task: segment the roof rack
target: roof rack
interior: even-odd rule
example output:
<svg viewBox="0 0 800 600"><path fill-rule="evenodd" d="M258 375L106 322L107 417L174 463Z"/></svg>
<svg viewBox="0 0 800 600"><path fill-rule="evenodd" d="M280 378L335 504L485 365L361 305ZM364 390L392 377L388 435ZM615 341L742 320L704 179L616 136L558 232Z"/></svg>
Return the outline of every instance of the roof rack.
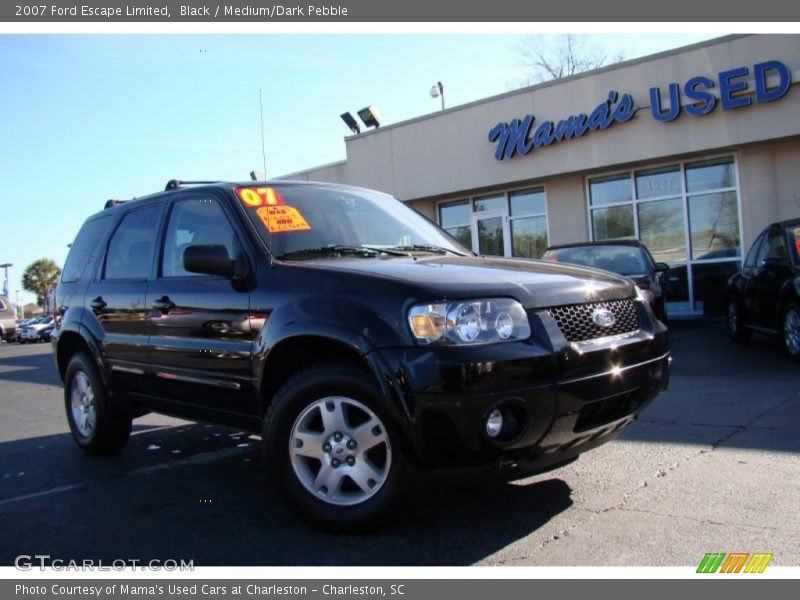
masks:
<svg viewBox="0 0 800 600"><path fill-rule="evenodd" d="M173 179L168 181L165 187L165 191L175 190L185 185L196 185L211 184L218 183L218 181L183 180Z"/></svg>
<svg viewBox="0 0 800 600"><path fill-rule="evenodd" d="M104 205L104 209L108 209L122 204L129 201L124 200L114 199L108 199Z"/></svg>

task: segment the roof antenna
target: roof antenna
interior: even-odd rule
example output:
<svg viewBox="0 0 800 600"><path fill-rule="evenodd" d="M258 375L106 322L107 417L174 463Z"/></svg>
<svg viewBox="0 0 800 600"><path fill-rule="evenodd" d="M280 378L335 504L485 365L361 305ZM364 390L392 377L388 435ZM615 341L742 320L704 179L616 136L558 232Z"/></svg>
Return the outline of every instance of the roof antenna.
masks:
<svg viewBox="0 0 800 600"><path fill-rule="evenodd" d="M261 125L262 156L263 174L265 185L267 179L266 160L265 145L264 122L263 112L262 89L259 87L259 101ZM266 236L265 236L267 248L270 258L270 264L273 258L271 246L271 234L268 225L266 228ZM267 207L268 212L271 207Z"/></svg>
<svg viewBox="0 0 800 600"><path fill-rule="evenodd" d="M262 156L263 174L265 182L266 180L267 176L266 163L265 142L264 127L263 106L262 95L262 91L259 87L259 102L260 110L261 126Z"/></svg>

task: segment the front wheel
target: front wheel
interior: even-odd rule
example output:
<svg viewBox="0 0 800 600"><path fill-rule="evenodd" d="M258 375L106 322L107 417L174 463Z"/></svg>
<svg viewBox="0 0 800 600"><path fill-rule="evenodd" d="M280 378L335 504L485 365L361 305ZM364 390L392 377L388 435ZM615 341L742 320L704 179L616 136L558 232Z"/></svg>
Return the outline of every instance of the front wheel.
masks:
<svg viewBox="0 0 800 600"><path fill-rule="evenodd" d="M266 468L278 494L290 509L304 519L321 528L336 531L363 531L385 524L408 490L412 472L400 449L397 427L382 405L380 393L368 371L351 363L323 363L304 370L292 377L275 396L264 420L263 443Z"/></svg>
<svg viewBox="0 0 800 600"><path fill-rule="evenodd" d="M790 305L787 310L784 317L784 347L789 357L793 360L800 361L800 309L795 305Z"/></svg>
<svg viewBox="0 0 800 600"><path fill-rule="evenodd" d="M728 329L730 338L735 341L740 342L747 342L751 337L751 331L745 327L739 304L736 300L731 299L729 303L728 312Z"/></svg>
<svg viewBox="0 0 800 600"><path fill-rule="evenodd" d="M110 400L100 377L92 361L86 354L79 352L72 357L65 372L65 406L68 423L74 440L87 453L95 455L106 455L115 454L126 445L131 431L132 420L121 412Z"/></svg>

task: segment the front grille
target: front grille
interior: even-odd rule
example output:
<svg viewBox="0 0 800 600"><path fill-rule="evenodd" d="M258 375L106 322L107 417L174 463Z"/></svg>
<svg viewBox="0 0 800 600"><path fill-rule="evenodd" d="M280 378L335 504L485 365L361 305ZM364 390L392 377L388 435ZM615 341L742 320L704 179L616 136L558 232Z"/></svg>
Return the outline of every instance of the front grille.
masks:
<svg viewBox="0 0 800 600"><path fill-rule="evenodd" d="M632 299L562 306L550 308L548 312L556 322L559 328L569 342L578 342L603 337L629 333L639 329L639 318ZM614 314L615 321L612 325L605 327L598 326L593 320L593 314L600 309L605 309Z"/></svg>

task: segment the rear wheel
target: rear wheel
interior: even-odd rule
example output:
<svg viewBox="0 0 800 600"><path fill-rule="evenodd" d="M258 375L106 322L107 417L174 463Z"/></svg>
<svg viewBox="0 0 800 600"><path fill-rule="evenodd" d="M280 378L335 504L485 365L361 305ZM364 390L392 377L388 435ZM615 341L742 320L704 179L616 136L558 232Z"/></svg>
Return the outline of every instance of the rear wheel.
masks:
<svg viewBox="0 0 800 600"><path fill-rule="evenodd" d="M132 421L117 408L111 401L95 366L86 354L79 352L71 358L65 373L65 405L68 423L74 440L87 453L95 455L108 455L116 453L124 447L128 440L131 431Z"/></svg>
<svg viewBox="0 0 800 600"><path fill-rule="evenodd" d="M728 312L728 329L731 339L738 342L745 342L750 340L751 336L751 331L746 328L742 316L739 304L735 299L731 299L729 303Z"/></svg>
<svg viewBox="0 0 800 600"><path fill-rule="evenodd" d="M304 519L321 528L338 531L358 531L371 529L384 524L408 491L412 472L399 447L397 428L382 406L380 393L369 372L355 364L330 362L310 367L292 377L276 394L265 418L263 441L266 467L277 493L291 510Z"/></svg>
<svg viewBox="0 0 800 600"><path fill-rule="evenodd" d="M789 357L796 361L800 361L800 308L796 305L790 305L786 311L784 318L783 336L784 338L784 347Z"/></svg>

